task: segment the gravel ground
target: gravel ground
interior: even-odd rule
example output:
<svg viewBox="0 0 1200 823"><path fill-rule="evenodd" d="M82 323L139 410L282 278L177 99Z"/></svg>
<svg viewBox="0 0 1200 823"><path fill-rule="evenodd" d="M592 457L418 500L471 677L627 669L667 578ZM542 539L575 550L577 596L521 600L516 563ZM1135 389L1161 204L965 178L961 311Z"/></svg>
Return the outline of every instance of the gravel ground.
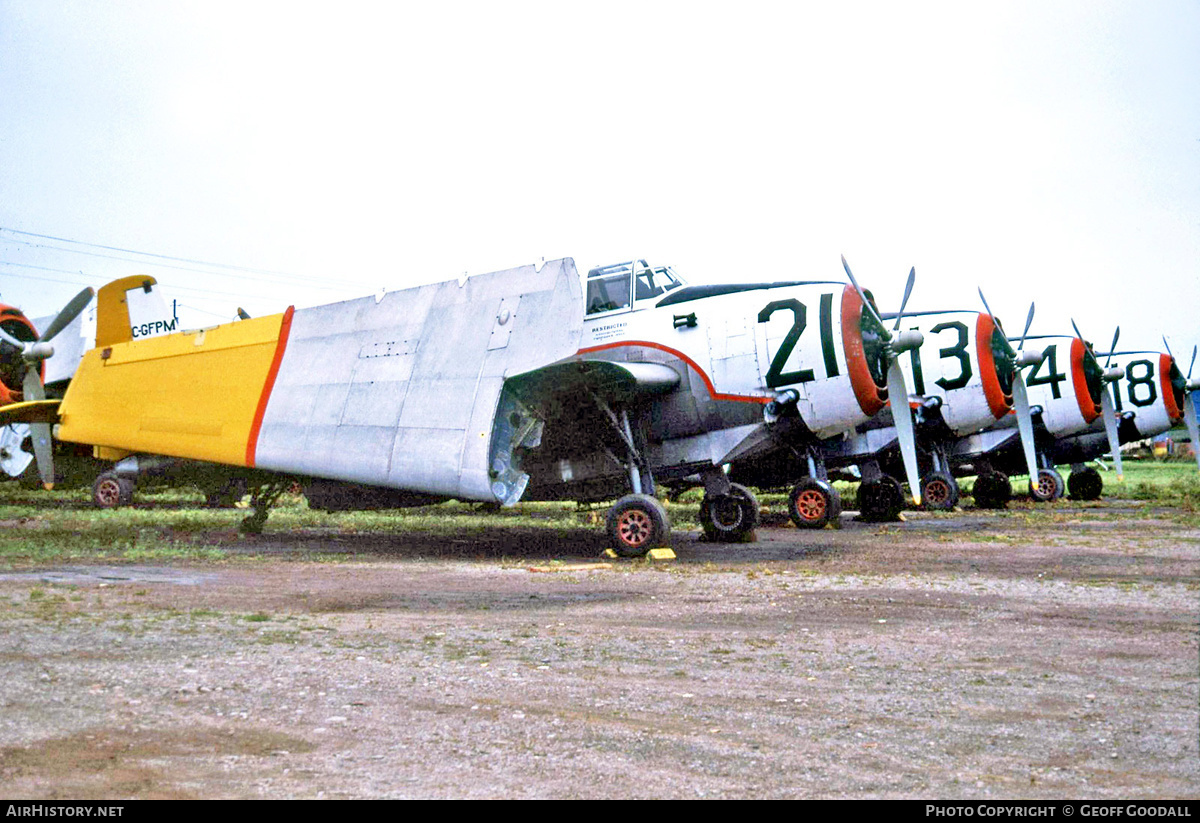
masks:
<svg viewBox="0 0 1200 823"><path fill-rule="evenodd" d="M769 512L756 542L726 547L675 534L676 561L656 564L598 561L598 536L495 529L476 541L401 541L320 533L270 534L246 543L247 557L209 565L78 566L0 573L0 784L10 796L53 799L146 798L776 798L837 797L1005 798L1194 798L1200 796L1199 530L1176 512L1060 503L1050 513L911 515L903 525L867 525L845 517L843 529L800 533ZM313 547L337 550L339 560L312 561Z"/></svg>

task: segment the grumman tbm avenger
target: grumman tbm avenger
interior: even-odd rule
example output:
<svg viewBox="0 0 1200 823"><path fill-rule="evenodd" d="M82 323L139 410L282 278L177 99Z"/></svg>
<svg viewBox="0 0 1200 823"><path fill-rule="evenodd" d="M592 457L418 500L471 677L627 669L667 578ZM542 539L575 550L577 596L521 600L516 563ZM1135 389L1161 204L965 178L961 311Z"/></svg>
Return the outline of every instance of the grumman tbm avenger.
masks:
<svg viewBox="0 0 1200 823"><path fill-rule="evenodd" d="M606 529L618 554L640 555L665 541L669 527L665 510L653 495L657 484L691 483L705 487L702 516L719 537L733 539L754 528L758 506L751 492L729 481L725 465L780 448L772 413L784 403L813 439L832 437L872 417L892 393L904 399L909 394L896 361L920 336L894 335L881 325L862 290L839 282L775 282L688 286L670 269L636 261L591 270L584 285L570 257L555 261L343 302L153 338L100 344L85 355L60 407L59 438L92 446L116 463L112 476L129 484L142 463L168 457L220 465L247 478L253 490L250 528L260 528L272 499L284 485L302 477L311 507L394 506L458 499L510 506L524 499L618 500L609 511ZM916 459L910 428L905 451ZM906 402L896 418L909 417Z"/></svg>

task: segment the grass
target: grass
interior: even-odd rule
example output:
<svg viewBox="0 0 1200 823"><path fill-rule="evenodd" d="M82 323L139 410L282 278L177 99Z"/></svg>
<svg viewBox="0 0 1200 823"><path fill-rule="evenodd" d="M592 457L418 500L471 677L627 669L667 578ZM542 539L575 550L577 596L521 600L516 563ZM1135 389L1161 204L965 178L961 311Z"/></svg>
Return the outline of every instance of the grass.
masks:
<svg viewBox="0 0 1200 823"><path fill-rule="evenodd" d="M246 509L204 509L202 493L192 488L160 488L137 492L138 507L102 511L91 506L89 489L44 491L23 489L17 483L0 483L0 568L77 561L124 562L176 561L211 562L254 553L255 541L242 538L237 531L241 520L250 512ZM270 514L265 534L386 535L470 541L489 532L511 530L600 533L607 514L607 505L583 506L572 503L523 503L513 509L485 510L476 504L454 502L412 509L329 514L310 510L301 494L285 494ZM1130 460L1125 463L1126 480L1118 486L1113 472L1104 472L1105 496L1179 508L1184 518L1200 513L1200 475L1193 461ZM664 502L674 529L698 529L699 489ZM787 512L786 494L764 492L759 498L766 512ZM844 500L853 501L855 486L837 483ZM312 559L343 557L339 550L325 554L314 550Z"/></svg>

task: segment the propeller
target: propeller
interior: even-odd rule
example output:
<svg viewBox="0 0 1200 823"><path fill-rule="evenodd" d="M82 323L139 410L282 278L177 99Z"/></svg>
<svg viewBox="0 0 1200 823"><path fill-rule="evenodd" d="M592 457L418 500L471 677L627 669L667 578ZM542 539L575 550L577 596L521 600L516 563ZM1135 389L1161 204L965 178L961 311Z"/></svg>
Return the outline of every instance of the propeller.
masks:
<svg viewBox="0 0 1200 823"><path fill-rule="evenodd" d="M1038 472L1034 434L1031 413L1026 384L1021 369L1025 366L1036 365L1042 361L1041 353L1032 352L1028 356L1022 351L1034 317L1035 303L1031 302L1025 326L1020 339L1019 347L1010 359L1013 372L1012 393L1015 413L1017 418L1019 434L1031 483L1037 484ZM978 293L988 314L995 318L980 287ZM997 324L1009 350L1013 350L1001 325Z"/></svg>
<svg viewBox="0 0 1200 823"><path fill-rule="evenodd" d="M1194 394L1200 387L1200 380L1193 382L1192 377L1192 371L1196 361L1198 347L1194 346L1193 351L1186 378L1187 382L1184 399L1184 417L1191 441L1193 454L1196 456L1198 467L1200 467L1200 424L1198 420Z"/></svg>
<svg viewBox="0 0 1200 823"><path fill-rule="evenodd" d="M42 380L42 362L55 353L50 341L76 318L94 297L94 289L86 288L76 295L58 314L34 342L21 342L0 328L0 350L16 349L25 366L22 388L25 401L45 401L45 392ZM30 423L35 458L43 486L50 490L54 484L54 474L52 457L51 428L49 423Z"/></svg>
<svg viewBox="0 0 1200 823"><path fill-rule="evenodd" d="M842 263L851 283L859 295L866 309L877 323L884 339L886 356L888 361L887 380L888 393L891 401L893 421L898 433L902 457L914 504L919 506L921 502L920 481L917 461L914 420L908 401L909 395L904 375L899 363L899 354L918 347L923 343L923 335L918 331L898 332L904 308L911 293L915 280L915 266L910 270L901 306L893 330L889 332L864 292L857 282L843 254Z"/></svg>
<svg viewBox="0 0 1200 823"><path fill-rule="evenodd" d="M1120 333L1117 326L1109 353L1102 371L1105 385L1101 392L1101 404L1104 426L1117 474L1118 482L1123 482L1124 478L1118 431L1118 423L1114 400L1108 385L1124 376L1124 369L1108 367ZM1100 365L1092 349L1072 318L1072 326L1078 338L1083 342L1087 355L1091 357L1099 369Z"/></svg>

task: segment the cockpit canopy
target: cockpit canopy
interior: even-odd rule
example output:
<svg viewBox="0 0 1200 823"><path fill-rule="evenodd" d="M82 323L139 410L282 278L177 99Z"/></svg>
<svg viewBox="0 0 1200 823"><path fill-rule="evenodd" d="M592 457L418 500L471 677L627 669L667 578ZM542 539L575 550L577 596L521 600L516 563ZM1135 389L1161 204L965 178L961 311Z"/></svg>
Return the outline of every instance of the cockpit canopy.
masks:
<svg viewBox="0 0 1200 823"><path fill-rule="evenodd" d="M586 292L587 316L630 309L634 302L653 299L682 285L678 275L669 267L650 267L644 259L594 268L588 272Z"/></svg>

